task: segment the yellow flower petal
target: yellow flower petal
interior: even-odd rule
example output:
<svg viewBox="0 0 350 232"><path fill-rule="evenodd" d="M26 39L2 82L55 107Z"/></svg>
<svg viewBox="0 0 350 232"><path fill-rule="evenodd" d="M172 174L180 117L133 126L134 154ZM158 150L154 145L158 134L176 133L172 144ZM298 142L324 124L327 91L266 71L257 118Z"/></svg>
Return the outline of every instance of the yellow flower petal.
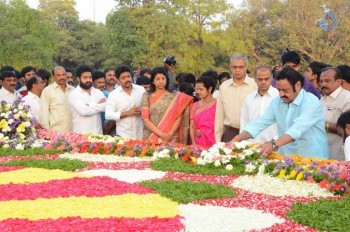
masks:
<svg viewBox="0 0 350 232"><path fill-rule="evenodd" d="M34 200L27 200L21 201L13 200L5 202L0 202L0 220L5 220L11 218L16 218L33 220L48 219L57 219L61 217L72 217L79 216L83 218L99 218L120 217L135 218L152 217L167 218L179 215L178 207L178 203L172 201L156 194L147 194L143 195L133 194L124 194L124 195L100 197L81 197L59 198L47 199L41 198Z"/></svg>
<svg viewBox="0 0 350 232"><path fill-rule="evenodd" d="M47 182L51 180L68 179L76 177L92 177L92 176L81 174L74 173L60 170L51 170L36 168L25 168L25 169L3 172L0 173L0 184L7 184L12 183L17 184L34 183Z"/></svg>

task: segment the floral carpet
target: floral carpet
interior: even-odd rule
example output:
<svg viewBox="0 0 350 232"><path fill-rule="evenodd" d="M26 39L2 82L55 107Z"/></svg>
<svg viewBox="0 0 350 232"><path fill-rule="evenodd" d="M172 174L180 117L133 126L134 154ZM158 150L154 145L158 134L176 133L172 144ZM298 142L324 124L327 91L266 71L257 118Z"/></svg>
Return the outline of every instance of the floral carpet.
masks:
<svg viewBox="0 0 350 232"><path fill-rule="evenodd" d="M34 168L12 167L0 167L0 231L192 231L316 231L292 221L285 214L296 201L306 202L315 201L321 198L334 196L329 192L320 188L316 184L293 181L284 181L264 175L246 176L231 175L227 176L189 174L174 172L164 172L151 170L149 159L118 157L111 155L65 154L61 155L34 156L30 158L45 159L70 158L85 160L89 164L86 168L72 172ZM144 180L188 180L194 182L204 181L215 184L223 184L234 189L237 193L236 198L225 198L196 201L186 204L180 204L161 196L151 189L138 185ZM0 162L24 158L19 156L2 156Z"/></svg>

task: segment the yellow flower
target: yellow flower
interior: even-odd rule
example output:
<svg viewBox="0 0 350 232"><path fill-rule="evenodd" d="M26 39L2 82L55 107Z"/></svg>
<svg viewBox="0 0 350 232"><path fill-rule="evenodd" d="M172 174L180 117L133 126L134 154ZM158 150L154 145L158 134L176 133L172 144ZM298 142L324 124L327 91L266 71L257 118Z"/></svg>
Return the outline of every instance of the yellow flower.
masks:
<svg viewBox="0 0 350 232"><path fill-rule="evenodd" d="M303 180L304 176L303 177L303 172L301 172L297 175L296 180L299 181Z"/></svg>
<svg viewBox="0 0 350 232"><path fill-rule="evenodd" d="M19 114L15 114L14 117L16 119L20 118L19 117Z"/></svg>
<svg viewBox="0 0 350 232"><path fill-rule="evenodd" d="M17 128L16 131L19 133L25 132L26 124L22 122Z"/></svg>
<svg viewBox="0 0 350 232"><path fill-rule="evenodd" d="M279 174L278 178L283 179L285 176L286 170L285 169L281 169L280 173Z"/></svg>
<svg viewBox="0 0 350 232"><path fill-rule="evenodd" d="M25 135L22 133L21 132L19 136L21 140L24 140L25 139Z"/></svg>
<svg viewBox="0 0 350 232"><path fill-rule="evenodd" d="M304 166L303 169L305 170L309 170L310 166L310 164L308 164Z"/></svg>
<svg viewBox="0 0 350 232"><path fill-rule="evenodd" d="M294 179L298 173L298 172L294 170L288 175L287 179Z"/></svg>
<svg viewBox="0 0 350 232"><path fill-rule="evenodd" d="M11 131L11 129L8 125L7 121L4 119L3 118L0 122L0 129L3 129L3 131Z"/></svg>

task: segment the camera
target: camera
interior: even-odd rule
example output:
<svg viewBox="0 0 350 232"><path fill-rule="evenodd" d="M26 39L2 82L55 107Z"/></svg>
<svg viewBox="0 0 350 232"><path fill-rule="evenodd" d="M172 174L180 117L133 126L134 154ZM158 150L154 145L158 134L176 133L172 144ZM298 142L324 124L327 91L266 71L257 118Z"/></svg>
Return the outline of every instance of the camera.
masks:
<svg viewBox="0 0 350 232"><path fill-rule="evenodd" d="M176 65L176 61L175 56L166 56L164 59L164 63L170 65L171 66L175 66Z"/></svg>

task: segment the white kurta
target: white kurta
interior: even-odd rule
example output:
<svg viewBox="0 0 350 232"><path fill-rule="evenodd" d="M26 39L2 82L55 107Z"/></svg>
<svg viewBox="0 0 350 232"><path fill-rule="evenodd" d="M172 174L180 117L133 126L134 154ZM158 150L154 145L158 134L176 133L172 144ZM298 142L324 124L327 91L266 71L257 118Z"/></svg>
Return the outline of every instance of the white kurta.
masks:
<svg viewBox="0 0 350 232"><path fill-rule="evenodd" d="M264 114L266 110L272 99L279 96L279 93L277 89L271 86L270 87L264 96L260 96L257 90L256 90L251 93L247 95L243 104L242 109L240 121L240 131L242 131L245 126L250 122ZM255 138L256 141L263 142L271 141L273 139L278 139L277 125L273 124L261 132L260 135Z"/></svg>
<svg viewBox="0 0 350 232"><path fill-rule="evenodd" d="M143 94L145 91L144 87L133 84L131 95L125 92L121 86L117 88L109 94L107 102L105 118L111 120L116 120L116 135L124 137L140 139L144 138L143 137L143 123L140 115L136 116L132 116L121 118L121 113L127 111L134 106L140 107Z"/></svg>
<svg viewBox="0 0 350 232"><path fill-rule="evenodd" d="M68 101L69 107L72 113L73 131L79 133L92 133L103 134L102 129L102 125L100 113L106 110L105 109L106 103L99 103L100 100L105 98L104 94L99 90L91 86L91 90L90 94L85 91L84 92L80 86L78 86L72 92L69 96Z"/></svg>
<svg viewBox="0 0 350 232"><path fill-rule="evenodd" d="M24 104L30 107L30 110L33 116L37 121L39 124L40 122L40 117L41 109L40 102L40 98L36 95L29 91L28 93L22 100Z"/></svg>

